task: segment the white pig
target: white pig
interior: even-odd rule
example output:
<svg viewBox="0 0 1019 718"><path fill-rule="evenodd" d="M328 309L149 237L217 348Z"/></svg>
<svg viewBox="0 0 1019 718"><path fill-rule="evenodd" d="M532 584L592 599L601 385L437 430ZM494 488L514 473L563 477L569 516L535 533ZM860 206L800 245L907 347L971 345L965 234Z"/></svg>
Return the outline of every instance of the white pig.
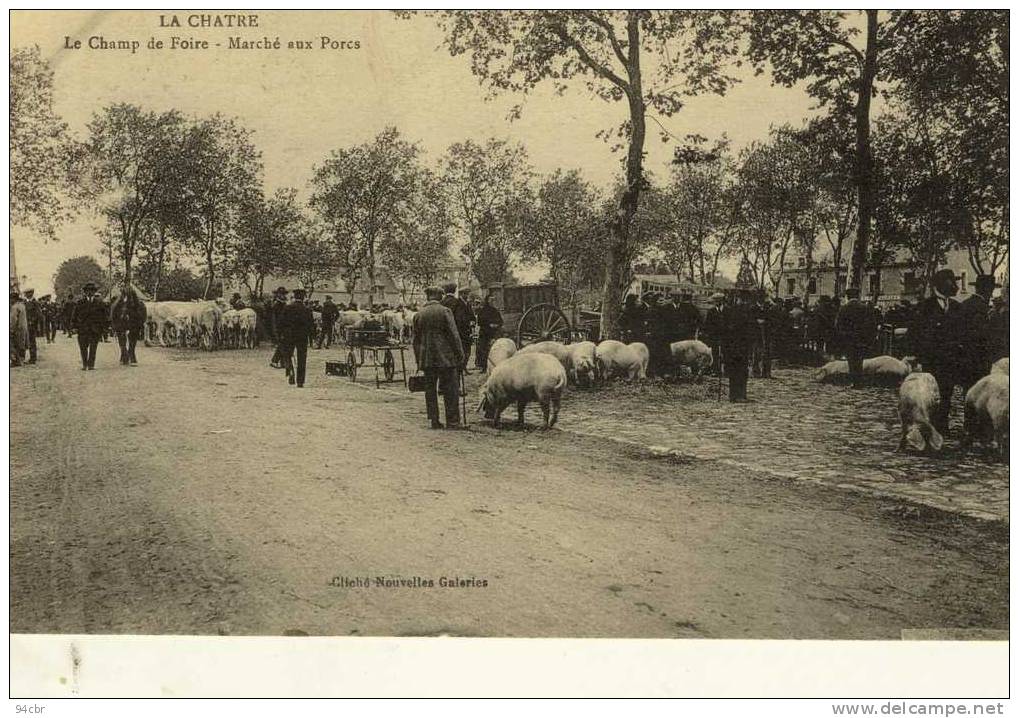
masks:
<svg viewBox="0 0 1019 718"><path fill-rule="evenodd" d="M542 408L545 430L554 426L559 414L561 396L567 382L566 371L554 356L538 352L518 353L495 367L481 389L478 410L498 427L501 413L513 402L517 403L519 425L523 427L525 406L531 401L538 401Z"/></svg>
<svg viewBox="0 0 1019 718"><path fill-rule="evenodd" d="M596 345L589 341L583 341L568 346L568 365L567 370L568 378L575 384L580 384L582 379L587 386L593 383L598 379L596 357Z"/></svg>
<svg viewBox="0 0 1019 718"><path fill-rule="evenodd" d="M556 357L562 365L564 369L568 369L569 354L570 352L568 346L559 342L549 340L527 345L516 350L518 354L529 353L541 353L550 355Z"/></svg>
<svg viewBox="0 0 1019 718"><path fill-rule="evenodd" d="M988 443L992 437L996 443L1000 455L1004 460L1008 460L1009 414L1009 376L1001 373L993 373L977 381L967 393L965 399L964 427L965 435L962 446L967 447L976 439Z"/></svg>
<svg viewBox="0 0 1019 718"><path fill-rule="evenodd" d="M491 374L492 370L498 365L515 354L517 350L515 342L511 339L503 337L494 341L490 348L487 361L487 373Z"/></svg>
<svg viewBox="0 0 1019 718"><path fill-rule="evenodd" d="M1006 357L995 361L991 368L991 374L998 373L1006 375L1009 375L1009 358Z"/></svg>
<svg viewBox="0 0 1019 718"><path fill-rule="evenodd" d="M631 381L636 378L646 379L646 371L648 359L648 350L645 344L637 342L627 345L615 340L604 340L596 346L596 359L601 376L605 379L609 379L615 376L625 376Z"/></svg>
<svg viewBox="0 0 1019 718"><path fill-rule="evenodd" d="M713 362L713 358L711 348L701 340L685 340L671 343L670 347L672 356L676 365L689 367L695 379L700 379L702 372L709 370Z"/></svg>
<svg viewBox="0 0 1019 718"><path fill-rule="evenodd" d="M907 445L919 451L925 450L928 446L935 451L940 451L943 445L943 439L939 432L932 426L931 419L938 410L940 403L939 387L934 376L928 373L913 373L906 377L899 388L899 412L902 428L899 446L900 451L905 449Z"/></svg>

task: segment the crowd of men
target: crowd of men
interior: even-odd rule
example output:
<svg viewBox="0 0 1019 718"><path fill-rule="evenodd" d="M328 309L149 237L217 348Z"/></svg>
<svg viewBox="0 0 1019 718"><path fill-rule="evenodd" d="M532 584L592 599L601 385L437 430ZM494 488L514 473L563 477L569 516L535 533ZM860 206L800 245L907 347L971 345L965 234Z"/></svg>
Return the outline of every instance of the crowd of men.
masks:
<svg viewBox="0 0 1019 718"><path fill-rule="evenodd" d="M904 299L883 311L874 300L864 302L857 287L847 289L844 302L823 295L812 307L795 298L770 298L760 290L742 289L712 295L705 306L695 304L692 293L683 291L626 296L619 321L624 342L642 341L649 347L649 376L670 379L679 375L669 347L674 342L697 338L713 349L713 373L728 375L731 401L745 401L748 375L769 378L774 362L816 364L830 357L845 356L854 385L861 383L863 359L885 353L916 356L928 372L934 373L947 396L955 385L966 388L985 374L994 360L1008 355L1008 306L1005 297L992 295L997 285L991 275L981 275L971 285L974 289L963 303L956 300L959 278L947 269L937 272L932 279L932 296L915 305ZM952 300L942 302L944 317L931 321L931 304L938 296Z"/></svg>

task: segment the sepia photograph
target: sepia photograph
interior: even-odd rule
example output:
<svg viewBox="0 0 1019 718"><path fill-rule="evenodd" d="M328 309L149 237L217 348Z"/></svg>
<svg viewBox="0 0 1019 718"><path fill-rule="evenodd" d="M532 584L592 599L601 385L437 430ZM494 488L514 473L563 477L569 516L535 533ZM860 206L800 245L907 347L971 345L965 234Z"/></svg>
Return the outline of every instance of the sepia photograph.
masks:
<svg viewBox="0 0 1019 718"><path fill-rule="evenodd" d="M1009 10L749 10L14 10L9 13L9 548L10 632L20 640L49 636L428 638L623 639L924 642L1003 646L1009 636ZM77 694L80 659L73 644L66 668L35 685L50 695Z"/></svg>

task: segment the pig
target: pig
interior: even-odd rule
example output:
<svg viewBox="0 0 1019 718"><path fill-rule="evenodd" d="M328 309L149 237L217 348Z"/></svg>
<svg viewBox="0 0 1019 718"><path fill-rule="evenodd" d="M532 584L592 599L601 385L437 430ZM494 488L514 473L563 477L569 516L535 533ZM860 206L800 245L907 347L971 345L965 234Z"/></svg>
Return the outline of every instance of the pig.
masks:
<svg viewBox="0 0 1019 718"><path fill-rule="evenodd" d="M600 375L605 379L609 379L615 376L626 376L630 382L636 378L645 379L649 353L645 344L637 342L627 345L615 340L604 340L596 346L596 360Z"/></svg>
<svg viewBox="0 0 1019 718"><path fill-rule="evenodd" d="M1009 411L1009 376L1001 373L992 373L976 382L968 391L965 398L963 447L968 448L975 439L988 444L992 437L997 446L1000 457L1004 460L1008 461Z"/></svg>
<svg viewBox="0 0 1019 718"><path fill-rule="evenodd" d="M995 361L991 368L991 374L999 373L1008 376L1009 372L1009 358L1007 357Z"/></svg>
<svg viewBox="0 0 1019 718"><path fill-rule="evenodd" d="M863 360L863 377L870 383L875 385L894 387L913 371L911 364L888 355L883 355ZM847 360L837 360L829 362L820 368L815 375L816 380L822 383L847 383L849 379L849 369Z"/></svg>
<svg viewBox="0 0 1019 718"><path fill-rule="evenodd" d="M596 357L596 345L589 341L584 341L569 345L567 376L574 384L579 385L583 379L584 384L589 386L598 380L598 375Z"/></svg>
<svg viewBox="0 0 1019 718"><path fill-rule="evenodd" d="M517 349L515 342L511 339L505 337L494 340L489 350L486 371L489 375L496 366L512 356L516 353Z"/></svg>
<svg viewBox="0 0 1019 718"><path fill-rule="evenodd" d="M670 344L671 354L676 365L690 367L695 380L700 380L702 372L709 370L713 362L713 355L710 347L702 341L696 340L685 340Z"/></svg>
<svg viewBox="0 0 1019 718"><path fill-rule="evenodd" d="M919 451L923 451L928 447L935 451L940 451L943 446L943 438L930 422L937 411L940 404L939 388L935 377L928 373L913 373L905 378L899 388L899 414L902 425L899 450L905 450L907 445Z"/></svg>
<svg viewBox="0 0 1019 718"><path fill-rule="evenodd" d="M567 382L566 372L561 363L552 355L534 351L528 353L519 352L496 366L483 386L477 411L492 421L498 428L501 414L514 400L517 405L519 426L524 426L524 411L529 401L538 401L541 406L546 430L555 425L559 414L561 396Z"/></svg>
<svg viewBox="0 0 1019 718"><path fill-rule="evenodd" d="M517 354L526 353L534 353L534 352L546 354L556 357L565 370L569 367L569 357L570 351L567 346L559 342L549 340L527 345L517 350Z"/></svg>

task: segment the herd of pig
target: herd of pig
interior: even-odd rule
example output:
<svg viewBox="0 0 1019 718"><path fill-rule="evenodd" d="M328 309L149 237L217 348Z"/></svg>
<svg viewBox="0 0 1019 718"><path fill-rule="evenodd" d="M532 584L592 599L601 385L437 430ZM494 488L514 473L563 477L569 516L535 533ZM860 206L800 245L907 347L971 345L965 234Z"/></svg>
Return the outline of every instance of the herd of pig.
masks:
<svg viewBox="0 0 1019 718"><path fill-rule="evenodd" d="M554 426L558 417L562 393L567 384L592 385L617 377L633 380L646 378L649 355L647 346L640 342L626 344L611 339L596 344L589 341L566 345L553 341L538 342L518 349L512 339L500 338L493 343L489 352L487 369L488 379L482 387L478 410L497 426L503 411L515 402L520 426L527 404L533 401L541 405L545 429ZM944 439L931 423L939 408L940 394L936 379L932 374L916 371L913 364L887 355L863 360L863 372L871 382L881 385L898 386L901 429L900 449L940 451ZM974 384L966 394L965 403L963 448L976 441L996 443L999 454L1008 460L1009 380L1008 357L994 363L990 374ZM712 350L700 340L673 342L671 350L675 366L688 366L696 379L712 365ZM832 361L817 372L818 381L831 382L849 377L847 361Z"/></svg>
<svg viewBox="0 0 1019 718"><path fill-rule="evenodd" d="M567 345L553 341L543 341L518 349L514 341L508 338L501 338L492 343L488 357L487 369L488 379L482 387L478 409L497 426L502 412L513 403L517 405L519 425L523 425L524 410L530 401L538 402L542 410L545 429L554 426L558 416L562 392L568 383L591 386L619 376L630 381L646 379L649 356L648 347L642 342L625 343L608 339L597 344L587 341ZM688 366L698 378L712 363L711 349L700 340L686 340L670 345L676 364Z"/></svg>

